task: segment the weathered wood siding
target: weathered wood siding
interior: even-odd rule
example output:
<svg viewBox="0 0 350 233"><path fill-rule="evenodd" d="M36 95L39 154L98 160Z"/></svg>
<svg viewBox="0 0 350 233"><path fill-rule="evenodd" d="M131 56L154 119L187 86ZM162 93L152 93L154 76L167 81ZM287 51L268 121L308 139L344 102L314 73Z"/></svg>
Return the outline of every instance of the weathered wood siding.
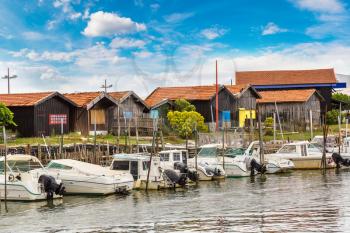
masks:
<svg viewBox="0 0 350 233"><path fill-rule="evenodd" d="M277 106L280 118L282 124L284 129L296 131L302 129L304 130L309 127L310 123L310 110L312 110L313 122L314 126L320 125L321 113L321 101L319 97L315 94L306 102L301 102L277 103ZM273 114L276 110L274 103L267 103L265 104L259 104L259 108L261 112L263 122L267 117L273 117Z"/></svg>
<svg viewBox="0 0 350 233"><path fill-rule="evenodd" d="M34 107L30 106L32 107L9 107L9 108L14 114L14 120L17 125L18 126L11 126L10 129L11 129L18 132L19 136L24 137L29 137L34 136Z"/></svg>
<svg viewBox="0 0 350 233"><path fill-rule="evenodd" d="M138 98L137 98L132 95L129 95L124 101L120 103L120 117L123 117L123 112L131 112L133 113L133 117L138 117L142 116L146 109L146 107L140 102ZM117 116L117 112L115 112L115 116ZM116 107L115 109L117 109Z"/></svg>
<svg viewBox="0 0 350 233"><path fill-rule="evenodd" d="M70 104L69 104L58 97L53 97L38 105L34 107L34 135L39 137L43 135L47 136L53 134L60 134L61 130L61 125L49 125L49 114L67 114L67 124L64 125L64 133L68 133L70 130Z"/></svg>
<svg viewBox="0 0 350 233"><path fill-rule="evenodd" d="M82 135L87 135L89 131L88 126L89 128L88 119L88 110L87 112L86 108L80 107L79 108L75 108L73 111L73 117L72 117L74 124L74 128L73 128L75 132L81 132Z"/></svg>

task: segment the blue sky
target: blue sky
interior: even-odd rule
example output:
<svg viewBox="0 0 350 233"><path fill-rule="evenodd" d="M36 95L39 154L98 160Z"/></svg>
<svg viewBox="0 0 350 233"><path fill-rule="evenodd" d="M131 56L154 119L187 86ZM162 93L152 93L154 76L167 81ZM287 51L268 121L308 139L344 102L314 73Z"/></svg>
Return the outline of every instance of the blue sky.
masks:
<svg viewBox="0 0 350 233"><path fill-rule="evenodd" d="M157 86L212 84L215 79L215 59L219 61L219 77L221 83L234 82L234 70L306 69L334 67L337 73L350 74L350 25L349 2L338 0L238 0L222 1L138 0L34 0L30 1L2 0L0 10L0 72L5 74L7 66L19 77L13 81L12 92L28 92L53 90L67 92L99 90L105 78L114 86L111 90L134 90L144 97ZM0 92L6 92L6 82L1 80Z"/></svg>

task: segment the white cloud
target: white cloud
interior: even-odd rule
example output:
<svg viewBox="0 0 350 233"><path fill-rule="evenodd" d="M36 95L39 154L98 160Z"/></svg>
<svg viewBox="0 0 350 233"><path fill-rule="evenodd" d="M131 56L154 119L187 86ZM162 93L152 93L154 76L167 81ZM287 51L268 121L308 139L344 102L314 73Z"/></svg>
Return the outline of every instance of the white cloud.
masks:
<svg viewBox="0 0 350 233"><path fill-rule="evenodd" d="M338 0L291 0L295 5L301 9L303 9L315 12L324 13L340 13L344 11L345 9L343 4Z"/></svg>
<svg viewBox="0 0 350 233"><path fill-rule="evenodd" d="M32 31L26 31L22 33L22 36L27 40L42 40L47 38L48 37L43 34L38 32Z"/></svg>
<svg viewBox="0 0 350 233"><path fill-rule="evenodd" d="M67 18L71 20L75 20L81 17L82 15L81 13L77 12L73 9L72 4L75 2L71 0L56 0L53 2L53 6L56 8L62 8L62 11L66 17Z"/></svg>
<svg viewBox="0 0 350 233"><path fill-rule="evenodd" d="M90 14L90 20L86 28L84 29L83 34L90 37L107 36L122 34L132 33L146 30L146 26L141 23L137 23L133 21L129 18L121 17L117 14L100 11Z"/></svg>
<svg viewBox="0 0 350 233"><path fill-rule="evenodd" d="M192 12L188 12L186 13L175 13L168 15L164 16L165 21L169 23L179 23L185 20L194 16L194 13Z"/></svg>
<svg viewBox="0 0 350 233"><path fill-rule="evenodd" d="M88 8L84 10L84 13L82 17L84 19L88 19L90 16L90 12L89 8Z"/></svg>
<svg viewBox="0 0 350 233"><path fill-rule="evenodd" d="M152 4L151 3L150 7L153 12L159 11L157 10L160 8L160 4L156 3Z"/></svg>
<svg viewBox="0 0 350 233"><path fill-rule="evenodd" d="M279 26L272 22L269 22L267 25L262 28L262 35L271 35L279 33L286 32L287 30L288 29L280 28Z"/></svg>
<svg viewBox="0 0 350 233"><path fill-rule="evenodd" d="M152 53L148 51L144 50L143 51L133 52L133 55L138 58L147 58L153 55L152 54Z"/></svg>
<svg viewBox="0 0 350 233"><path fill-rule="evenodd" d="M141 48L145 46L146 42L142 40L131 39L125 38L115 38L111 41L110 46L112 48Z"/></svg>
<svg viewBox="0 0 350 233"><path fill-rule="evenodd" d="M61 76L60 75L58 71L52 68L47 68L42 74L41 72L40 78L41 80L46 81L62 81L64 78Z"/></svg>
<svg viewBox="0 0 350 233"><path fill-rule="evenodd" d="M204 29L200 32L202 36L206 37L207 39L212 40L222 36L227 32L227 30L222 28L215 27L211 27L211 28Z"/></svg>
<svg viewBox="0 0 350 233"><path fill-rule="evenodd" d="M68 52L46 51L42 53L39 53L33 50L30 50L26 48L24 49L19 50L21 51L14 52L10 52L10 54L14 57L25 57L31 60L36 61L52 61L67 62L72 61L73 57L75 57L77 53L72 52Z"/></svg>

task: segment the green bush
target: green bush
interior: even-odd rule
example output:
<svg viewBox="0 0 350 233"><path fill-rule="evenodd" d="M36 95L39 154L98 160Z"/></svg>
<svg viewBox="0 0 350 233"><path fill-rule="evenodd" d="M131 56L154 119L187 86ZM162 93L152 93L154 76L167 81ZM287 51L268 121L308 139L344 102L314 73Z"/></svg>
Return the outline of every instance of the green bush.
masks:
<svg viewBox="0 0 350 233"><path fill-rule="evenodd" d="M339 111L334 109L332 110L327 112L326 115L326 122L329 126L330 125L338 124L338 121Z"/></svg>
<svg viewBox="0 0 350 233"><path fill-rule="evenodd" d="M273 134L273 118L271 117L267 117L264 122L265 130L265 135L270 136L274 135Z"/></svg>

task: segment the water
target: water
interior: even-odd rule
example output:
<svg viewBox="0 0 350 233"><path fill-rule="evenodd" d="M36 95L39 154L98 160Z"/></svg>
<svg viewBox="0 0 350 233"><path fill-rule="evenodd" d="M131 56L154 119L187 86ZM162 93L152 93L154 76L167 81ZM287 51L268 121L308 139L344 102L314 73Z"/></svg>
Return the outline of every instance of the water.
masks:
<svg viewBox="0 0 350 233"><path fill-rule="evenodd" d="M3 210L3 202L0 223L0 232L111 232L256 232L350 232L350 171L342 171L328 170L324 176L320 171L304 171L281 175L258 176L253 178L227 179L221 182L205 182L185 190L154 191L150 192L136 191L127 196L87 197L70 196L50 204L45 202L29 203L9 203L9 213L5 214Z"/></svg>

